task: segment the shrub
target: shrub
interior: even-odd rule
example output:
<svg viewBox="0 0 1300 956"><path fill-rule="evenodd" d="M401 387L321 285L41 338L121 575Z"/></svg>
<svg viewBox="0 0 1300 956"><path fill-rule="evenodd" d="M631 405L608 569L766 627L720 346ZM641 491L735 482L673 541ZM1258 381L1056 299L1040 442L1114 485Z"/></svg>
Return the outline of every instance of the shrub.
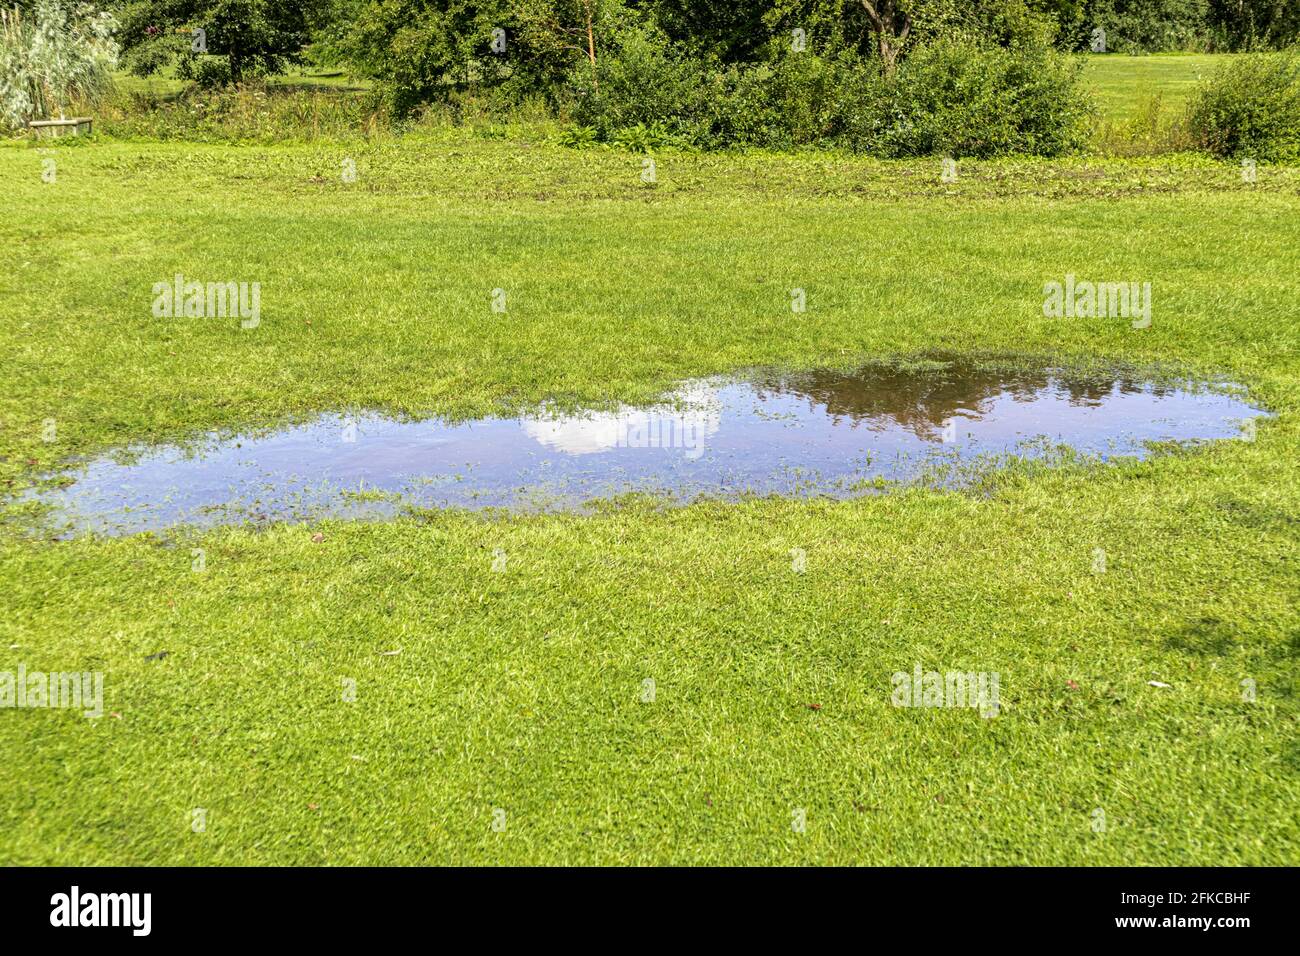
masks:
<svg viewBox="0 0 1300 956"><path fill-rule="evenodd" d="M586 16L590 13L601 49L607 43L605 21L629 16L618 0L439 0L353 0L352 23L338 40L329 40L330 55L344 59L362 75L373 79L396 114L404 116L418 111L424 104L449 102L459 91L499 93L498 102L508 104L539 95L549 98L562 88L573 64L586 61Z"/></svg>
<svg viewBox="0 0 1300 956"><path fill-rule="evenodd" d="M812 146L854 145L848 136L856 118L880 113L883 81L873 63L849 55L835 59L801 54L785 56L771 63L732 66L714 87L719 91L712 118L713 145L745 145L779 149Z"/></svg>
<svg viewBox="0 0 1300 956"><path fill-rule="evenodd" d="M1078 87L1082 63L1043 47L1001 48L957 37L936 40L917 48L901 63L894 83L885 90L886 121L882 124L874 117L861 117L853 134L859 148L887 157L941 154L981 157L1010 154L1057 156L1077 149L1085 138L1091 106Z"/></svg>
<svg viewBox="0 0 1300 956"><path fill-rule="evenodd" d="M1240 55L1201 86L1194 95L1188 109L1188 122L1197 144L1215 155L1226 158L1252 158L1263 161L1288 162L1300 159L1300 47L1288 51Z"/></svg>
<svg viewBox="0 0 1300 956"><path fill-rule="evenodd" d="M602 51L594 75L589 65L581 64L572 71L569 84L574 116L580 124L592 127L601 141L611 141L619 131L637 128L656 128L669 138L700 144L709 139L709 67L675 50L661 33L650 27L639 27L629 22L615 32Z"/></svg>
<svg viewBox="0 0 1300 956"><path fill-rule="evenodd" d="M114 22L107 13L96 13L88 4L69 6L58 0L39 0L28 15L16 8L0 13L0 123L8 127L21 127L30 119L55 115L75 100L92 101L109 86L119 50L111 38Z"/></svg>
<svg viewBox="0 0 1300 956"><path fill-rule="evenodd" d="M288 64L300 62L302 50L317 25L331 14L333 0L294 0L290 2L250 2L246 0L116 0L122 23L120 36L125 53L125 65L138 76L149 76L172 64L179 78L195 80L204 85L217 85L267 77L283 72ZM192 29L204 29L202 49L195 49Z"/></svg>
<svg viewBox="0 0 1300 956"><path fill-rule="evenodd" d="M1106 53L1137 54L1161 51L1204 51L1214 46L1219 34L1208 17L1209 0L1086 0L1086 2L1062 4L1059 11L1062 42L1079 51L1089 51L1093 29L1100 27L1105 33Z"/></svg>
<svg viewBox="0 0 1300 956"><path fill-rule="evenodd" d="M598 69L599 89L591 88L588 70L574 110L575 118L608 143L629 127L662 130L666 139L704 148L838 146L889 157L943 154L984 157L1008 153L1058 155L1075 149L1084 138L1090 107L1078 87L1081 64L1044 46L996 47L965 39L938 39L916 47L891 79L884 78L874 62L848 54L833 58L791 53L767 62L723 66L682 59L654 34L628 33L614 49L607 48Z"/></svg>

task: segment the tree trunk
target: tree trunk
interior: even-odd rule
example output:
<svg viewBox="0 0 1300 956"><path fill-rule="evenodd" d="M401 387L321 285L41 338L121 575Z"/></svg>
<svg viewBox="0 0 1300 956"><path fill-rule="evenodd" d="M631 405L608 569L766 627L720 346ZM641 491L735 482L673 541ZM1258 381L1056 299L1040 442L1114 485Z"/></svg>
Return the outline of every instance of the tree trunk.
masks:
<svg viewBox="0 0 1300 956"><path fill-rule="evenodd" d="M883 71L887 77L892 77L895 71L898 57L911 30L911 18L896 6L897 0L860 0L871 22L878 41L878 48L881 58Z"/></svg>
<svg viewBox="0 0 1300 956"><path fill-rule="evenodd" d="M599 84L596 69L596 58L594 42L594 35L592 15L591 0L584 0L584 6L586 17L586 23L588 47L588 54L592 70L593 84L595 90L599 91Z"/></svg>

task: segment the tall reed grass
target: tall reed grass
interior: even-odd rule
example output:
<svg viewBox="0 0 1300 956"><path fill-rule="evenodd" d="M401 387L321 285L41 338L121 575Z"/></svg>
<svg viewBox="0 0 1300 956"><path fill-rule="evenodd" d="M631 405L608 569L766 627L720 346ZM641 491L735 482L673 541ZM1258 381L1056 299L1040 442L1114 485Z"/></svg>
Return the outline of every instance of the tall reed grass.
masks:
<svg viewBox="0 0 1300 956"><path fill-rule="evenodd" d="M0 126L17 129L33 119L62 115L75 103L94 102L112 85L112 71L117 63L119 49L111 34L116 25L110 14L96 12L87 4L70 5L59 0L39 0L27 15L17 6L0 12Z"/></svg>

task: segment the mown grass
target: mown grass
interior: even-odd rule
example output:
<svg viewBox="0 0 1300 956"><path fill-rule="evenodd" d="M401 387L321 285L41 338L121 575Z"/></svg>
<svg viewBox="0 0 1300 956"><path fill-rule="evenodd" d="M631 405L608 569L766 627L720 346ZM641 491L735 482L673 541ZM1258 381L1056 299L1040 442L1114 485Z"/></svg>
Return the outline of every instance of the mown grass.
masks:
<svg viewBox="0 0 1300 956"><path fill-rule="evenodd" d="M1296 361L1300 169L1263 167L1253 188L1232 167L1201 160L962 163L957 184L940 184L938 162L884 163L833 156L657 156L658 185L643 185L639 156L558 148L524 130L460 130L374 143L269 148L105 143L0 149L9 210L0 227L12 264L0 289L0 345L8 387L0 398L0 479L19 489L57 461L119 444L357 408L459 416L517 409L548 399L575 406L648 399L677 379L761 364L841 366L944 349L1029 364L1120 365L1241 380L1274 413L1255 438L1111 467L1015 468L972 495L911 490L840 503L769 501L668 510L633 501L592 516L490 517L435 512L395 523L225 529L193 537L43 542L10 521L0 536L0 669L103 670L108 714L95 721L65 711L1 710L0 861L26 863L1102 863L1293 864L1297 861L1296 610L1300 381ZM1153 282L1153 325L1043 318L1041 283L1065 276ZM262 324L152 317L151 286L174 275L262 282ZM1003 714L892 708L890 675L920 662L926 669L1000 672ZM808 312L789 312L790 288L807 289ZM56 158L58 182L42 183L40 159ZM507 315L489 309L496 287L509 292ZM192 809L208 810L207 832L191 831ZM343 158L357 161L358 182L340 180ZM1095 547L1108 553L1107 573L1091 572ZM807 550L807 572L792 570L793 547ZM206 571L191 571L191 549L206 551Z"/></svg>
<svg viewBox="0 0 1300 956"><path fill-rule="evenodd" d="M349 76L346 71L335 69L319 69L307 66L289 69L283 74L267 77L265 81L266 85L275 88L354 92L369 89L371 85L368 80ZM188 82L177 78L172 70L165 70L150 76L138 76L124 70L117 70L113 76L114 91L123 94L149 94L161 97L175 96L192 85Z"/></svg>
<svg viewBox="0 0 1300 956"><path fill-rule="evenodd" d="M1208 78L1232 59L1232 54L1162 54L1142 56L1105 54L1086 56L1085 85L1094 96L1103 116L1112 121L1121 122L1137 118L1147 110L1151 98L1160 97L1164 108L1172 114L1184 110L1198 82Z"/></svg>
<svg viewBox="0 0 1300 956"><path fill-rule="evenodd" d="M1144 56L1126 56L1106 54L1086 56L1085 87L1097 104L1098 114L1088 147L1090 152L1111 156L1148 156L1191 151L1197 146L1188 125L1187 108L1194 90L1233 58L1231 54L1179 54Z"/></svg>

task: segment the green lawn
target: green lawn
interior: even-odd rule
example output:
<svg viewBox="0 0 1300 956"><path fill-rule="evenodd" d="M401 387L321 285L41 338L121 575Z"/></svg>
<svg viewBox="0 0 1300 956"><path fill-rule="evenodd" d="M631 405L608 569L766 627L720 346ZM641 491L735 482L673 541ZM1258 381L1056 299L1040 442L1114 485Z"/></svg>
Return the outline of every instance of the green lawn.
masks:
<svg viewBox="0 0 1300 956"><path fill-rule="evenodd" d="M1198 82L1209 77L1231 59L1231 54L1167 54L1140 56L1107 54L1086 56L1085 86L1095 97L1103 117L1113 121L1130 120L1138 116L1155 96L1160 96L1162 111L1168 113L1181 112Z"/></svg>
<svg viewBox="0 0 1300 956"><path fill-rule="evenodd" d="M1300 169L1264 167L1251 188L1232 165L1199 160L961 163L957 184L939 183L939 162L891 163L832 156L658 156L658 187L640 183L641 158L611 151L568 151L514 130L503 140L460 131L330 148L76 143L52 151L0 146L7 268L0 280L0 479L18 489L55 461L134 440L178 438L207 428L275 424L330 408L452 415L647 399L680 378L763 364L840 366L943 349L1034 365L1128 365L1160 375L1226 374L1274 412L1257 437L1110 467L1016 468L971 494L913 489L841 503L767 501L666 510L630 501L593 516L491 517L437 512L397 522L219 530L189 539L27 540L14 508L0 527L0 670L103 670L106 716L0 709L0 863L691 863L1294 864L1300 861L1297 707L1300 390L1295 303L1300 300ZM1044 318L1041 285L1065 275L1153 283L1153 324ZM913 667L1000 672L1002 714L892 708L890 675ZM262 323L152 317L151 286L174 275L262 283ZM509 314L490 311L494 287L509 290ZM789 312L793 286L808 290L808 312ZM57 160L57 183L41 182L42 158ZM351 157L360 178L343 184L339 164ZM808 551L806 573L791 569L793 547ZM1109 555L1105 575L1090 570L1096 547ZM506 574L491 571L495 548L510 556ZM58 443L41 442L47 418L58 422ZM206 572L190 570L194 547L206 550ZM206 832L191 830L194 809L208 811Z"/></svg>
<svg viewBox="0 0 1300 956"><path fill-rule="evenodd" d="M343 71L326 69L320 70L304 66L290 69L283 74L267 78L267 85L274 88L361 90L369 87L369 81L349 77ZM187 86L186 82L176 78L172 70L164 70L152 76L141 77L120 69L114 74L113 83L116 92L122 93L149 92L162 97L174 96Z"/></svg>

